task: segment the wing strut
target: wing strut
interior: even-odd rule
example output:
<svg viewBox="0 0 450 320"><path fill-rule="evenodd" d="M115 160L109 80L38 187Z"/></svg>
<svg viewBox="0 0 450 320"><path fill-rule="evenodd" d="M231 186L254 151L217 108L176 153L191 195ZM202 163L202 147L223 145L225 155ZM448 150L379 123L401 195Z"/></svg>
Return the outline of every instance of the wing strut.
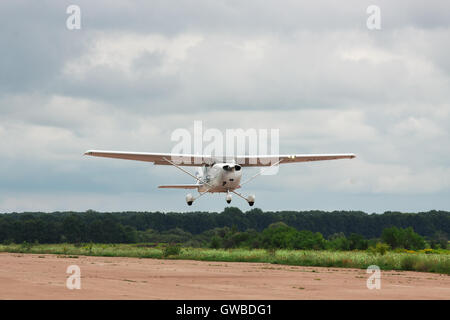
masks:
<svg viewBox="0 0 450 320"><path fill-rule="evenodd" d="M214 188L210 184L205 181L204 180L197 177L186 170L182 168L173 162L164 157L163 158L163 159L177 168L195 179L200 182L210 187L210 188Z"/></svg>
<svg viewBox="0 0 450 320"><path fill-rule="evenodd" d="M247 180L245 182L241 183L239 187L241 187L249 182L266 171L271 169L272 167L277 165L281 163L283 160L284 159L280 159L280 160L276 162L269 167L268 168L260 169L260 171Z"/></svg>

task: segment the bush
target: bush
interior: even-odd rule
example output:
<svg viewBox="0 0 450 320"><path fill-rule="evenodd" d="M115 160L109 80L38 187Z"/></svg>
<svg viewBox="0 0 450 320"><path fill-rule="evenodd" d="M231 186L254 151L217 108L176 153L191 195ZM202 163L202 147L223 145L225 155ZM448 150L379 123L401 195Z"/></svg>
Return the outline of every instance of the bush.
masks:
<svg viewBox="0 0 450 320"><path fill-rule="evenodd" d="M375 254L379 254L382 255L386 254L389 249L390 249L389 245L388 245L384 243L377 243L375 247L370 247L367 249L369 253Z"/></svg>
<svg viewBox="0 0 450 320"><path fill-rule="evenodd" d="M292 244L291 246L295 249L312 249L317 250L324 249L325 245L325 240L322 235L322 234L318 232L314 233L310 231L304 230L299 232L298 233L297 231L292 240Z"/></svg>
<svg viewBox="0 0 450 320"><path fill-rule="evenodd" d="M217 236L213 236L210 243L210 247L214 249L219 249L221 246L222 242L221 238Z"/></svg>
<svg viewBox="0 0 450 320"><path fill-rule="evenodd" d="M32 249L33 245L32 243L25 241L20 245L21 250L29 252L27 251L30 251Z"/></svg>
<svg viewBox="0 0 450 320"><path fill-rule="evenodd" d="M95 245L91 242L86 244L81 248L83 249L87 251L88 251L89 254L92 254L93 252L93 245Z"/></svg>
<svg viewBox="0 0 450 320"><path fill-rule="evenodd" d="M9 245L14 244L14 240L12 239L7 239L3 240L2 244L5 245Z"/></svg>
<svg viewBox="0 0 450 320"><path fill-rule="evenodd" d="M442 231L436 231L431 238L430 243L432 249L447 249L448 245L448 238L446 233Z"/></svg>
<svg viewBox="0 0 450 320"><path fill-rule="evenodd" d="M163 255L164 257L175 256L179 255L181 252L181 248L179 245L171 244L169 245L167 245L163 250Z"/></svg>
<svg viewBox="0 0 450 320"><path fill-rule="evenodd" d="M223 247L227 249L239 247L241 246L250 239L250 237L249 233L245 232L240 232L232 231L225 235L223 239Z"/></svg>
<svg viewBox="0 0 450 320"><path fill-rule="evenodd" d="M368 240L364 239L364 238L362 235L354 233L351 233L348 239L350 250L366 250L368 247Z"/></svg>
<svg viewBox="0 0 450 320"><path fill-rule="evenodd" d="M410 270L410 271L414 270L414 266L416 258L413 256L406 256L402 259L401 260L401 269L404 270Z"/></svg>
<svg viewBox="0 0 450 320"><path fill-rule="evenodd" d="M270 226L262 231L261 238L262 246L265 248L294 249L312 249L317 250L325 248L325 244L326 242L321 233L317 232L316 233L306 230L298 231L294 228L290 227L283 223L281 222L268 225Z"/></svg>
<svg viewBox="0 0 450 320"><path fill-rule="evenodd" d="M333 234L330 238L330 240L326 243L327 249L334 250L338 250L343 251L350 250L350 243L343 233L338 233L340 234Z"/></svg>
<svg viewBox="0 0 450 320"><path fill-rule="evenodd" d="M276 255L276 249L274 248L270 248L266 249L266 254L271 257L275 257Z"/></svg>

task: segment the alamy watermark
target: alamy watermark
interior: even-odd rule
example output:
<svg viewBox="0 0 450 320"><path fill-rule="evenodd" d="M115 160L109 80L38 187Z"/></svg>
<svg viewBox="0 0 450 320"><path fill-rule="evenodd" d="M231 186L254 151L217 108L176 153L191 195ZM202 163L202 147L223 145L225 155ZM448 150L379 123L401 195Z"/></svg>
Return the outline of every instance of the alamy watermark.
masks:
<svg viewBox="0 0 450 320"><path fill-rule="evenodd" d="M66 13L70 15L66 20L66 25L67 29L72 30L77 30L81 29L81 8L77 5L69 5L66 9ZM375 5L369 5L366 10L366 12L369 16L366 21L366 25L369 30L381 30L381 10L379 6Z"/></svg>
<svg viewBox="0 0 450 320"><path fill-rule="evenodd" d="M371 274L369 278L367 280L366 285L369 290L376 289L378 290L381 289L381 273L380 268L376 265L371 265L367 268L366 273Z"/></svg>
<svg viewBox="0 0 450 320"><path fill-rule="evenodd" d="M68 289L72 290L75 289L81 289L81 271L79 266L75 265L71 265L67 268L66 273L68 274L72 274L67 278L66 283L67 290Z"/></svg>
<svg viewBox="0 0 450 320"><path fill-rule="evenodd" d="M279 129L258 129L250 128L245 130L241 128L235 129L226 129L224 134L220 129L212 128L204 129L202 120L194 121L193 133L184 128L179 128L173 131L171 135L171 140L177 144L172 148L172 161L177 164L194 162L192 163L200 165L206 161L200 155L206 156L222 162L233 161L238 164L259 165L272 165L279 161L278 157L279 153ZM275 174L273 170L267 170L266 175ZM187 157L184 155L194 155L194 157Z"/></svg>
<svg viewBox="0 0 450 320"><path fill-rule="evenodd" d="M71 5L67 7L66 12L69 16L66 20L66 26L68 30L77 30L81 29L81 10L79 6L77 5Z"/></svg>
<svg viewBox="0 0 450 320"><path fill-rule="evenodd" d="M366 25L369 30L381 30L381 10L379 6L375 5L371 5L367 7L366 12L369 16L366 21Z"/></svg>

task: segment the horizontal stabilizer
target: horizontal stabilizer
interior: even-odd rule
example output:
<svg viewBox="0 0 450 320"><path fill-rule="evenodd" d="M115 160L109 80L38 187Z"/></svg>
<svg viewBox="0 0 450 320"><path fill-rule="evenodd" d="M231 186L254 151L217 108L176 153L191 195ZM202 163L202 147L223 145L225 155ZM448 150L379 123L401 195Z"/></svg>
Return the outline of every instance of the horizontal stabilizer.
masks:
<svg viewBox="0 0 450 320"><path fill-rule="evenodd" d="M182 184L178 185L162 185L157 187L160 188L165 188L182 189L196 189L200 187L202 185L198 184Z"/></svg>

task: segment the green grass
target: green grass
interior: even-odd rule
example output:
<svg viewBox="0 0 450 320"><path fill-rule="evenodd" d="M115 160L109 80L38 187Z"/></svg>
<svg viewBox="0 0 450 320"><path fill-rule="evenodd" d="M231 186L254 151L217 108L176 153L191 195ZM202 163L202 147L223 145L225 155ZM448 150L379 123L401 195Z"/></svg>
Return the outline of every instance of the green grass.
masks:
<svg viewBox="0 0 450 320"><path fill-rule="evenodd" d="M140 244L89 244L85 245L61 244L38 244L28 245L11 244L9 245L0 245L0 252L28 253L41 254L53 254L76 257L81 255L115 257L125 257L192 260L234 262L256 262L286 265L355 268L365 269L371 265L377 265L383 270L407 270L450 274L450 254L446 251L441 253L407 252L397 252L389 251L383 255L375 254L364 251L340 251L286 250L242 249L227 249L184 248L169 255L165 246L147 246Z"/></svg>

